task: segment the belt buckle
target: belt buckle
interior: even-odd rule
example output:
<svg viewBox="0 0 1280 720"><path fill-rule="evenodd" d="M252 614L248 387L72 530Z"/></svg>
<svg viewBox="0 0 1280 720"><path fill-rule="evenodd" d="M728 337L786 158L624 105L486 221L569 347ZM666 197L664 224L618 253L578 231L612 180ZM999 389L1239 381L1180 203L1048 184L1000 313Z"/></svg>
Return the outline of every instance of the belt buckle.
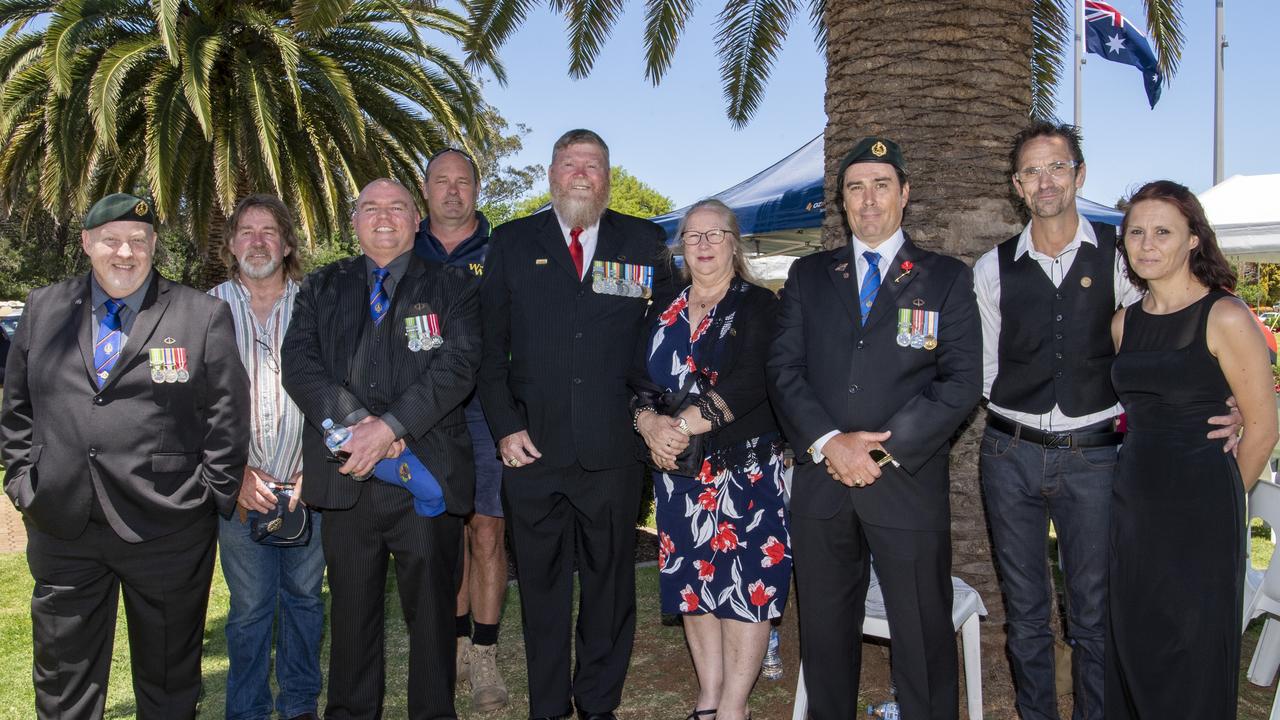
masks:
<svg viewBox="0 0 1280 720"><path fill-rule="evenodd" d="M1046 433L1043 443L1045 447L1055 449L1071 449L1073 445L1073 438L1071 433L1067 432L1065 433Z"/></svg>

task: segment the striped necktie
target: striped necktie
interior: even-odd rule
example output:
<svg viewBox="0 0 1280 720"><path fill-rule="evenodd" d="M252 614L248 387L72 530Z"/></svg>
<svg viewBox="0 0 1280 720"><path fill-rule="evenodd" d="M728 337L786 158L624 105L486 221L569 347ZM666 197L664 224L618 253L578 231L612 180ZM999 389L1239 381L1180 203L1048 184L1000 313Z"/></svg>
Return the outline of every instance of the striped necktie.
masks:
<svg viewBox="0 0 1280 720"><path fill-rule="evenodd" d="M866 251L862 254L868 263L868 269L859 294L859 304L861 316L861 323L864 327L882 281L878 266L881 256L875 251Z"/></svg>
<svg viewBox="0 0 1280 720"><path fill-rule="evenodd" d="M99 321L94 349L94 362L96 379L99 388L104 386L119 358L120 352L121 325L120 312L124 306L123 302L113 299L107 299L103 305L104 313Z"/></svg>
<svg viewBox="0 0 1280 720"><path fill-rule="evenodd" d="M390 272L383 268L377 268L373 270L375 280L370 296L370 314L376 327L384 318L389 308L390 299L383 284Z"/></svg>

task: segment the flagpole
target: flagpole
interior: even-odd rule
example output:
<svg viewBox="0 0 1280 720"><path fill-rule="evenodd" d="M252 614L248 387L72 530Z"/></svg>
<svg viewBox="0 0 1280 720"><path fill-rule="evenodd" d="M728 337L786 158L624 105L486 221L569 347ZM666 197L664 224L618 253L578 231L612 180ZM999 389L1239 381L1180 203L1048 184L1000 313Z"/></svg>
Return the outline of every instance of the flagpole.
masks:
<svg viewBox="0 0 1280 720"><path fill-rule="evenodd" d="M1215 185L1222 182L1224 177L1224 57L1227 44L1225 37L1224 0L1216 0L1215 57L1214 135L1213 166L1213 181Z"/></svg>
<svg viewBox="0 0 1280 720"><path fill-rule="evenodd" d="M1084 40L1084 0L1075 0L1074 11L1075 15L1074 62L1074 107L1073 124L1079 130L1082 125L1082 68L1085 61ZM1222 0L1217 0L1220 4Z"/></svg>

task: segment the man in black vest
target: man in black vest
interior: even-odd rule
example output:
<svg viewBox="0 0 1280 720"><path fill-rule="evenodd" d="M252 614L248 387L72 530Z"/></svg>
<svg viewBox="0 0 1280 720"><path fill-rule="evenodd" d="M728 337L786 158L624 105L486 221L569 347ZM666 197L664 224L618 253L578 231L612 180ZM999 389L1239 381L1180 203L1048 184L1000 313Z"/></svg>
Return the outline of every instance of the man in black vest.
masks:
<svg viewBox="0 0 1280 720"><path fill-rule="evenodd" d="M484 335L479 391L485 414L506 466L502 484L502 497L516 562L524 622L531 717L566 718L576 705L580 719L611 720L619 703L631 652L635 623L634 562L635 525L643 478L630 417L625 377L633 358L649 296L659 303L673 296L671 267L662 230L651 222L608 210L610 173L607 146L596 132L572 129L555 143L549 173L553 209L507 223L494 230L481 288ZM575 562L581 587L572 680L570 674L570 628Z"/></svg>
<svg viewBox="0 0 1280 720"><path fill-rule="evenodd" d="M1046 562L1048 521L1053 520L1066 584L1068 635L1072 643L1075 685L1074 719L1102 718L1109 523L1113 472L1121 436L1114 423L1121 410L1111 384L1110 370L1114 352L1109 323L1117 309L1141 298L1125 276L1114 225L1088 222L1076 209L1076 192L1084 183L1086 170L1077 128L1038 122L1016 135L1011 155L1012 183L1032 217L1022 232L983 255L975 265L975 288L982 319L985 394L989 412L981 449L980 467L989 521L1007 609L1008 645L1015 677L1017 708L1023 720L1058 719L1053 636L1050 625L1052 587ZM1211 419L1214 424L1231 424L1231 417ZM1229 427L1210 436L1227 436Z"/></svg>
<svg viewBox="0 0 1280 720"><path fill-rule="evenodd" d="M388 560L394 557L399 596L409 637L408 718L419 720L454 718L454 607L462 521L473 509L473 460L462 404L473 390L480 353L478 290L466 271L419 259L412 251L419 219L412 195L399 182L383 178L367 184L357 199L352 221L364 255L340 260L310 273L300 289L282 349L283 385L308 420L303 433L304 502L323 511L322 539L331 599L329 668L325 717L329 720L370 720L382 715L385 680L383 613ZM419 459L443 495L443 509L419 506L410 490L375 479L355 480L370 474L378 460L399 456L406 448ZM331 462L321 427L326 418L350 427L352 436L341 449L350 454L343 463ZM399 477L408 484L413 471L402 465Z"/></svg>

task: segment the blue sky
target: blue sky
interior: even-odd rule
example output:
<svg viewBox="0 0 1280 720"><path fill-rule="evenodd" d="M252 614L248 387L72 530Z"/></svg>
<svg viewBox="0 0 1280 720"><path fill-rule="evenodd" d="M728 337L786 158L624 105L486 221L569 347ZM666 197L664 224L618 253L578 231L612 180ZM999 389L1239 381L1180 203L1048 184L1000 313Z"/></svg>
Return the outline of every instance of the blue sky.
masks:
<svg viewBox="0 0 1280 720"><path fill-rule="evenodd" d="M713 40L718 2L701 3L682 40L671 71L657 89L645 81L640 40L644 4L632 1L599 56L589 79L569 80L564 20L541 7L501 50L510 77L506 88L488 82L485 96L510 120L532 128L518 162L547 164L555 137L571 127L588 127L600 132L610 145L612 160L682 205L721 190L757 172L822 132L826 119L823 111L825 67L804 20L792 26L790 37L777 62L761 107L748 127L735 131L725 117ZM1200 192L1212 186L1214 0L1184 0L1183 9L1187 40L1179 72L1166 87L1157 108L1148 109L1138 69L1090 55L1084 70L1083 124L1088 174L1083 195L1109 205L1147 180L1169 177ZM1280 64L1280 4L1271 0L1226 0L1226 175L1280 173L1280 86L1275 73ZM1058 117L1072 120L1070 62L1059 95ZM1112 4L1141 25L1141 0L1112 0Z"/></svg>

